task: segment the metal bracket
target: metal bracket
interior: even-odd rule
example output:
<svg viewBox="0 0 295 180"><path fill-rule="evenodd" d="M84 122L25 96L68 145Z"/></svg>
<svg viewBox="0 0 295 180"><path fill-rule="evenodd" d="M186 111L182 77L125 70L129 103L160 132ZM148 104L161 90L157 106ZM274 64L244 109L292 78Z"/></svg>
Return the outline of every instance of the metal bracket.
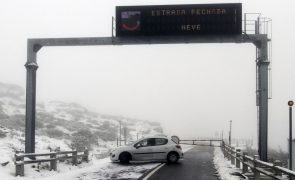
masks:
<svg viewBox="0 0 295 180"><path fill-rule="evenodd" d="M39 66L38 65L36 62L27 62L25 65L26 69L30 69L37 70Z"/></svg>

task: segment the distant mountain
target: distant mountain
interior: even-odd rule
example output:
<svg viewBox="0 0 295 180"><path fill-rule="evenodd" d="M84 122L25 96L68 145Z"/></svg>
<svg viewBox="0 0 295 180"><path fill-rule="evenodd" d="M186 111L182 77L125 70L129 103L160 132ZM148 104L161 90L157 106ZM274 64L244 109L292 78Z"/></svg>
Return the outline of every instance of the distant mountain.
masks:
<svg viewBox="0 0 295 180"><path fill-rule="evenodd" d="M120 121L121 123L121 138L122 140L125 132L128 141L133 141L143 136L153 134L162 134L163 132L161 125L156 122L143 121L124 117L101 114L89 111L88 109L77 103L70 103L59 101L52 101L45 103L37 103L36 110L36 148L42 149L51 148L56 148L61 146L64 148L72 148L74 143L78 143L74 139L84 135L90 138L81 142L87 141L86 145L90 146L98 154L109 151L107 150L116 144L119 133ZM24 140L25 116L25 106L24 89L19 86L11 84L0 83L0 141L1 139L1 131L3 135L2 138L9 136L9 134L16 135L22 144Z"/></svg>

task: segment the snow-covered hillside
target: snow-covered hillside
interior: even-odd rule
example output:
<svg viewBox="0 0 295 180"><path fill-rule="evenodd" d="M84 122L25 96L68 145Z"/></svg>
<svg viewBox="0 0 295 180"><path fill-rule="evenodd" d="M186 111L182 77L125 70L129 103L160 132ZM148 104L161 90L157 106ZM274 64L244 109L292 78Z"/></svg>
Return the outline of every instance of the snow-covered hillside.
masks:
<svg viewBox="0 0 295 180"><path fill-rule="evenodd" d="M126 137L127 141L133 141L145 135L162 134L162 129L159 123L137 120L129 118L102 114L90 111L81 105L74 103L69 103L57 101L43 103L37 103L36 110L36 152L48 152L55 149L66 150L87 146L90 151L90 158L96 159L104 158L109 154L109 150L117 145L117 139L119 136L119 128L121 122L122 132L121 140L123 137L126 128ZM14 156L15 151L24 150L25 108L25 103L24 90L20 87L15 85L0 83L0 164L4 164L1 172L5 172L11 175L12 171Z"/></svg>

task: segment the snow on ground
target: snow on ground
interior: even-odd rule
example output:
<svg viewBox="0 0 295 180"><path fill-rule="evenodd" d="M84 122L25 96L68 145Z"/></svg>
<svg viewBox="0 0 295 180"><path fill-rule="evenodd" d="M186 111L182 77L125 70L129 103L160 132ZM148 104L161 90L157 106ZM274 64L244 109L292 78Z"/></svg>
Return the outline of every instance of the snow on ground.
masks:
<svg viewBox="0 0 295 180"><path fill-rule="evenodd" d="M239 180L243 178L239 178L241 177L230 175L234 173L239 173L240 171L240 170L236 168L232 165L231 166L231 162L224 158L224 156L220 148L218 147L217 146L214 150L214 163L215 167L219 174L221 180Z"/></svg>
<svg viewBox="0 0 295 180"><path fill-rule="evenodd" d="M102 180L107 179L137 179L145 173L146 171L151 169L155 167L161 163L155 162L131 163L128 165L122 165L118 163L113 163L108 159L110 158L104 158L106 159L97 160L93 162L93 166L86 168L53 176L42 179L43 180L53 180L57 179L70 180L74 179L85 180L91 180L98 179ZM196 146L190 145L181 145L183 150L183 152L185 152L191 149Z"/></svg>
<svg viewBox="0 0 295 180"><path fill-rule="evenodd" d="M103 148L102 146L99 152L92 152L92 155L90 157L92 160L88 163L83 162L77 166L72 166L70 162L61 162L57 164L57 171L49 171L49 163L41 163L40 165L34 164L29 164L25 165L25 177L15 177L15 166L13 162L14 156L13 148L17 150L23 148L22 142L18 140L21 135L17 134L18 131L16 131L14 136L9 136L0 140L0 162L10 162L5 166L0 166L0 178L4 180L54 180L58 179L67 180L76 180L111 179L137 179L141 176L147 171L155 167L161 163L157 162L150 162L132 163L128 165L122 165L118 163L112 163L109 158L100 159L96 158L95 154L106 154L102 151L112 146L115 146L114 142L109 142L101 145L106 146ZM36 140L37 146L38 151L43 152L48 152L48 144L50 144L52 148L57 147L61 147L61 149L67 149L67 148L63 141L49 138L44 136L37 136ZM188 145L182 145L183 153L196 146Z"/></svg>
<svg viewBox="0 0 295 180"><path fill-rule="evenodd" d="M109 158L104 158L106 159L97 160L93 162L93 166L74 171L69 172L60 174L42 179L43 180L56 180L54 179L71 180L75 179L82 180L92 180L97 179L101 180L108 179L137 179L147 171L155 167L161 163L154 162L152 163L147 162L141 163L131 163L128 165L122 165L118 163L112 163ZM183 150L183 152L185 152L191 149L196 146L190 145L181 145Z"/></svg>
<svg viewBox="0 0 295 180"><path fill-rule="evenodd" d="M118 163L113 163L108 159L110 158L105 158L94 162L94 165L90 167L77 170L56 175L44 178L41 180L54 180L58 179L67 180L92 180L97 179L101 180L110 179L137 179L144 173L148 170L158 165L160 163L131 163L128 165L122 165Z"/></svg>
<svg viewBox="0 0 295 180"><path fill-rule="evenodd" d="M88 163L82 163L77 166L73 166L69 163L61 162L57 164L57 171L48 171L49 163L41 163L40 167L36 164L31 164L25 165L25 177L14 177L14 171L15 169L14 164L10 163L5 167L0 166L0 178L4 180L55 180L59 179L66 180L90 180L97 179L101 180L110 179L137 179L141 176L147 171L157 166L160 163L151 162L131 163L128 165L122 165L119 163L114 163L110 161L109 157L102 159L94 159Z"/></svg>

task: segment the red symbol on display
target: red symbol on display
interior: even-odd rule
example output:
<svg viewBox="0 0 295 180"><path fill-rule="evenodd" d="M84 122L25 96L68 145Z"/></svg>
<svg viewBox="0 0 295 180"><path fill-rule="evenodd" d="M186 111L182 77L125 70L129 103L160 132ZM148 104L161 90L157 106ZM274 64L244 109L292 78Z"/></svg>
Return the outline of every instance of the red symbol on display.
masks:
<svg viewBox="0 0 295 180"><path fill-rule="evenodd" d="M141 27L140 18L140 11L123 11L125 12L121 12L121 17L122 29L125 31L139 31Z"/></svg>

